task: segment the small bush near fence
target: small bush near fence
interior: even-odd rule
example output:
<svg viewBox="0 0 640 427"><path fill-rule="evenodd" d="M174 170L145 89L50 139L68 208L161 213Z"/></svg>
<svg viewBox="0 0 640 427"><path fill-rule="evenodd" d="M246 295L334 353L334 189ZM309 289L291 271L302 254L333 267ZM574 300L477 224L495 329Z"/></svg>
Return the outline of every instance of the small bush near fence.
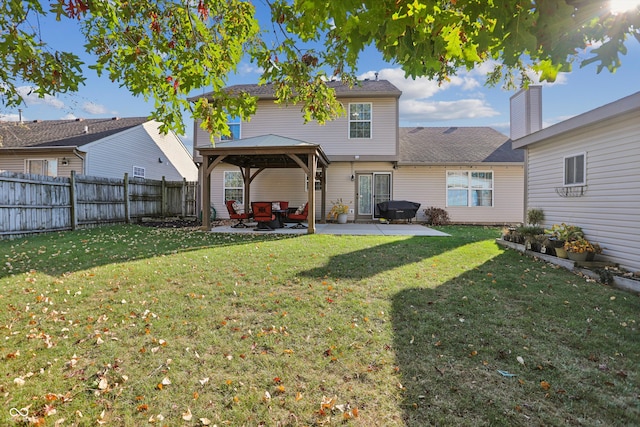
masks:
<svg viewBox="0 0 640 427"><path fill-rule="evenodd" d="M433 207L427 207L424 211L426 218L426 223L429 225L447 225L450 221L449 216L447 211L441 208Z"/></svg>

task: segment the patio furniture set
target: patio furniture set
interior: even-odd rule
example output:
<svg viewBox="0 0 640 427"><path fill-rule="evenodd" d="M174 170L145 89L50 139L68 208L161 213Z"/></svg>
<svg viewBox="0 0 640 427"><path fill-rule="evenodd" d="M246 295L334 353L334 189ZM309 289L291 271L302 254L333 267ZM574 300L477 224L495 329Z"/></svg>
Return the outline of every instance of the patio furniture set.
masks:
<svg viewBox="0 0 640 427"><path fill-rule="evenodd" d="M242 207L238 206L236 200L227 200L226 205L230 218L237 221L232 227L235 228L244 228L250 226L244 222L253 219L257 224L255 231L272 231L279 228L285 228L287 223L293 223L296 224L288 228L308 228L302 223L307 220L308 212L308 207L307 203L298 208L294 207L289 207L289 202L283 201L269 201L251 202L251 208L250 212L244 212Z"/></svg>

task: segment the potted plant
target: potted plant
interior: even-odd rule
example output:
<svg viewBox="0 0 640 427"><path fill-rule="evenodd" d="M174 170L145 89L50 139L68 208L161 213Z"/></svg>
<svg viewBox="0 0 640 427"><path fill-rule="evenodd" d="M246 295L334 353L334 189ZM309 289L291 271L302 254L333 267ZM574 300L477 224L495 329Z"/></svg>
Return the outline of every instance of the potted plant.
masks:
<svg viewBox="0 0 640 427"><path fill-rule="evenodd" d="M569 241L565 241L564 248L567 252L569 259L576 261L587 261L587 256L591 253L595 254L600 249L599 245L595 245L590 242L584 238L580 238L578 239Z"/></svg>
<svg viewBox="0 0 640 427"><path fill-rule="evenodd" d="M560 224L554 224L550 229L546 229L545 232L549 237L550 244L555 250L557 256L561 258L567 258L567 254L564 248L564 244L567 242L577 240L583 238L584 234L581 227L564 223Z"/></svg>
<svg viewBox="0 0 640 427"><path fill-rule="evenodd" d="M329 219L335 219L338 223L343 224L347 222L347 218L349 210L349 206L343 202L344 201L340 198L335 201L331 201L332 207L328 215Z"/></svg>

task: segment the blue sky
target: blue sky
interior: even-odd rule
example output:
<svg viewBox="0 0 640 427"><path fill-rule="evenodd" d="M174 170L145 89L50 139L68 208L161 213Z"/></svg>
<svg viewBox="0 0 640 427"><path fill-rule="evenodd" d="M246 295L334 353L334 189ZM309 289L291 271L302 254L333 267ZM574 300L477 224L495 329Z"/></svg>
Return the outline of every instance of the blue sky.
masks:
<svg viewBox="0 0 640 427"><path fill-rule="evenodd" d="M361 56L358 66L358 77L374 79L374 73L378 72L380 79L389 80L403 92L400 102L400 114L401 126L489 126L508 135L509 117L509 98L515 93L498 87L484 87L485 76L490 66L480 66L470 72L462 71L449 82L442 85L425 79L405 79L404 74L398 66L383 62L375 49L369 49ZM577 66L571 73L562 73L554 84L543 83L543 123L545 127L639 91L640 45L634 38L627 42L628 54L621 57L622 67L613 74L604 69L599 75L594 64L581 69ZM21 107L24 120L43 120L85 118L146 116L151 113L153 102L134 97L104 76L99 79L92 70L86 70L87 83L79 92L40 99L33 96L26 96L26 104ZM60 22L41 18L39 27L43 38L56 49L71 50L81 55L87 63L92 63L82 48L83 40L75 22L68 20ZM247 61L241 64L236 75L229 79L228 84L257 83L260 70ZM0 120L15 120L19 117L17 108L9 110L0 106ZM187 119L187 134L181 137L186 146L191 147L193 126ZM24 87L25 96L29 90Z"/></svg>

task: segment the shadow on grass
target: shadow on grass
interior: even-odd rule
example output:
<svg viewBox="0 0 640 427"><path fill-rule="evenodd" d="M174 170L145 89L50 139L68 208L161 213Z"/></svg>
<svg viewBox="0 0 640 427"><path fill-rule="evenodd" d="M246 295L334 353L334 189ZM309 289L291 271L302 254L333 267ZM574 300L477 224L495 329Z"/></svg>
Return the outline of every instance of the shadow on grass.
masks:
<svg viewBox="0 0 640 427"><path fill-rule="evenodd" d="M115 225L72 231L55 232L8 240L0 240L0 252L2 263L0 267L0 278L33 270L54 276L69 272L78 271L124 261L139 260L158 256L202 250L203 249L246 244L260 241L264 242L294 238L296 235L270 234L220 234L204 232L196 229L174 228L159 228L137 225ZM42 256L47 255L48 259Z"/></svg>
<svg viewBox="0 0 640 427"><path fill-rule="evenodd" d="M447 237L435 237L416 236L370 246L366 248L332 256L326 264L320 267L301 272L300 276L315 278L329 277L347 279L358 279L375 276L380 273L410 264L418 263L426 259L456 248L461 245L460 240ZM376 237L366 237L375 242ZM356 235L349 238L358 238Z"/></svg>
<svg viewBox="0 0 640 427"><path fill-rule="evenodd" d="M640 425L637 385L640 348L636 328L622 326L625 318L637 316L638 298L585 280L562 270L548 271L549 281L545 276L547 267L510 250L482 265L433 288L410 288L399 291L392 298L394 345L403 388L402 406L406 425L415 427L430 425L500 426L557 425Z"/></svg>

